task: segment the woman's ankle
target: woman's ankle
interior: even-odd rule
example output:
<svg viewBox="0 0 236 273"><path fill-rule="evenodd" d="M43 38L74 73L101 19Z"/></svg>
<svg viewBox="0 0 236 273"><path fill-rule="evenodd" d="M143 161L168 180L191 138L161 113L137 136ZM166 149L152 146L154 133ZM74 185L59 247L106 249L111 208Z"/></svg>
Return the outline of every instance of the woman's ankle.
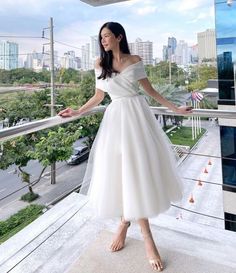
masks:
<svg viewBox="0 0 236 273"><path fill-rule="evenodd" d="M142 230L141 228L141 233L144 239L147 238L152 238L152 233L150 229L146 230Z"/></svg>

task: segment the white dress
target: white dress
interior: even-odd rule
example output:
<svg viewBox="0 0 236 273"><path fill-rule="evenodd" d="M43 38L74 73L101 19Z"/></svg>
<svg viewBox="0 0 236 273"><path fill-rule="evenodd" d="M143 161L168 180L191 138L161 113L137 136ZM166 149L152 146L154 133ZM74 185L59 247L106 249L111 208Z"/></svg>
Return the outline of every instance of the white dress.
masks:
<svg viewBox="0 0 236 273"><path fill-rule="evenodd" d="M101 70L95 70L96 77L96 87L108 93L112 100L105 112L97 134L91 149L87 167L83 181L81 193L85 193L88 187L89 202L94 211L95 215L100 218L110 218L123 216L127 220L153 217L166 210L170 207L170 202L180 200L182 196L182 184L177 172L175 158L170 146L169 140L158 123L147 102L144 96L140 94L138 80L142 79L147 77L144 69L143 62L139 61L137 63L130 65L120 73L114 73L111 78L104 80L97 80L97 77L101 74Z"/></svg>

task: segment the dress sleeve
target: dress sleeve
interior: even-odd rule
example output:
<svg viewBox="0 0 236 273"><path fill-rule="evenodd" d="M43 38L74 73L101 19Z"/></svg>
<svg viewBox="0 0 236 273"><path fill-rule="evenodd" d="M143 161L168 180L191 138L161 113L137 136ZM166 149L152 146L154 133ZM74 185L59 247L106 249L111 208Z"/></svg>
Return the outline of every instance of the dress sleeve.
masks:
<svg viewBox="0 0 236 273"><path fill-rule="evenodd" d="M95 88L102 90L102 91L106 92L106 81L102 79L97 79L97 77L101 75L101 70L99 69L95 69Z"/></svg>
<svg viewBox="0 0 236 273"><path fill-rule="evenodd" d="M147 75L142 61L140 61L139 63L138 61L136 68L134 69L135 73L134 72L134 77L136 81L146 78L147 78Z"/></svg>
<svg viewBox="0 0 236 273"><path fill-rule="evenodd" d="M146 74L144 66L142 61L140 61L136 63L132 65L131 65L126 69L124 74L131 82L135 82L142 79L147 78L147 74Z"/></svg>

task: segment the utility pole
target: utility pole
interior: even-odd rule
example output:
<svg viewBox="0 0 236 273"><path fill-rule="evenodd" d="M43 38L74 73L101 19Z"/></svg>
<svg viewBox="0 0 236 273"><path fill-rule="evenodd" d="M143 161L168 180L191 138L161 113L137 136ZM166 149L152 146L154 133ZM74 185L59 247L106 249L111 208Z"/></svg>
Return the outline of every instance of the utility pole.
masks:
<svg viewBox="0 0 236 273"><path fill-rule="evenodd" d="M55 111L54 106L55 108L55 103L54 84L54 49L53 30L53 19L54 18L50 17L49 27L50 31L50 63L51 81L51 117L55 116ZM51 184L56 184L56 162L53 162L51 165Z"/></svg>
<svg viewBox="0 0 236 273"><path fill-rule="evenodd" d="M44 45L50 45L50 65L51 83L51 93L50 91L51 102L50 104L46 104L44 105L50 107L51 113L51 117L55 116L56 115L55 108L57 106L63 106L61 105L56 105L55 102L55 94L54 90L55 84L54 62L54 47L53 28L53 18L51 17L50 16L49 27L43 29L42 36L42 38L46 38L44 36L44 31L45 29L49 29L50 33L49 43L44 44L43 47L43 55L44 53ZM55 162L51 164L51 184L56 184L56 162Z"/></svg>
<svg viewBox="0 0 236 273"><path fill-rule="evenodd" d="M51 81L51 117L55 116L55 108L54 110L55 103L54 86L54 75L55 77L54 72L54 47L53 30L53 19L51 16L50 21L50 27L49 25L50 33L50 63Z"/></svg>

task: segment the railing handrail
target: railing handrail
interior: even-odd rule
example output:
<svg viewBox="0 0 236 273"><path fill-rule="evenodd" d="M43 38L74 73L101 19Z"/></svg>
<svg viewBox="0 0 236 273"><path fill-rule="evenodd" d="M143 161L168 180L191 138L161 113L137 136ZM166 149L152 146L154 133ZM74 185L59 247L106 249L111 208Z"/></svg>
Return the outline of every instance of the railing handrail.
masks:
<svg viewBox="0 0 236 273"><path fill-rule="evenodd" d="M81 115L72 117L64 118L57 116L35 121L29 122L24 124L11 127L0 130L0 141L3 141L11 139L15 137L24 135L45 129L49 128L76 120L86 116L89 116L93 114L106 111L106 106L96 106L91 110ZM232 110L224 110L202 109L195 109L190 113L186 115L179 114L172 111L165 107L158 107L150 106L150 108L153 112L155 114L181 116L193 116L208 117L219 118L236 119L236 111Z"/></svg>

